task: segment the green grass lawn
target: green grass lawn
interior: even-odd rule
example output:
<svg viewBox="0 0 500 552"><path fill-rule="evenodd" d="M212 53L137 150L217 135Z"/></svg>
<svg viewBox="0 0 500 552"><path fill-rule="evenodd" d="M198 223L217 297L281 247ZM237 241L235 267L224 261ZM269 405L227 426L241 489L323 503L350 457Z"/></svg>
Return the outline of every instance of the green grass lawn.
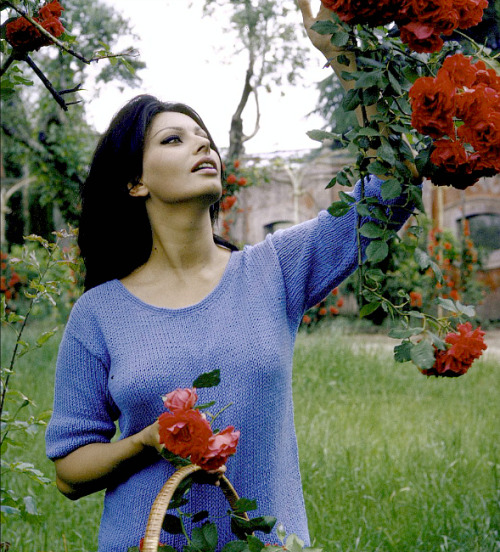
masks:
<svg viewBox="0 0 500 552"><path fill-rule="evenodd" d="M343 335L330 326L311 335L299 334L295 359L295 416L301 456L301 464L311 534L325 551L491 552L500 550L500 523L498 469L500 462L500 417L498 356L479 360L465 377L452 379L425 379L412 365L394 365L390 349L363 347L373 339L369 336ZM5 473L1 486L35 496L39 511L44 514L38 523L8 521L2 532L2 540L10 541L15 552L94 552L102 500L101 494L72 502L66 499L53 487L38 487L25 481L12 481ZM35 400L37 410L50 409L57 342L55 338L43 348L23 357L13 385ZM53 477L52 463L45 458L43 436L41 430L24 449L12 449L6 454L32 463ZM8 353L7 343L2 349L2 356ZM8 333L4 330L4 340L8 342Z"/></svg>

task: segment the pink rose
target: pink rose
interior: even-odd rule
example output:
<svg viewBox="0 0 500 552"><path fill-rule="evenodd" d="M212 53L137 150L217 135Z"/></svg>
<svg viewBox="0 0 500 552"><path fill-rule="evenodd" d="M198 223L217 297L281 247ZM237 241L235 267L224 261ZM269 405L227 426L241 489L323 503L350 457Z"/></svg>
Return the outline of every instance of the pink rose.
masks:
<svg viewBox="0 0 500 552"><path fill-rule="evenodd" d="M173 412L181 410L189 410L193 408L197 401L198 397L195 388L179 388L162 397L165 407Z"/></svg>
<svg viewBox="0 0 500 552"><path fill-rule="evenodd" d="M213 435L209 438L207 448L200 462L197 462L204 470L215 470L224 465L229 457L235 453L240 434L240 431L235 431L233 426L229 426L218 434Z"/></svg>

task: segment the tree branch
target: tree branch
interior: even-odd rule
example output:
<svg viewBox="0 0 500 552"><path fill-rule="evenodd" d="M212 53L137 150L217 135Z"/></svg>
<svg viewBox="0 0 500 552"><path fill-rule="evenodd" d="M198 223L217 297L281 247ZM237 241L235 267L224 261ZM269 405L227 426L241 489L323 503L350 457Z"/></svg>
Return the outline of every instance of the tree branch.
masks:
<svg viewBox="0 0 500 552"><path fill-rule="evenodd" d="M138 54L136 51L132 50L118 54L111 54L88 59L67 46L47 31L42 26L26 13L21 10L17 7L9 2L5 2L1 5L3 10L6 5L11 8L27 20L40 31L41 34L51 40L51 42L66 52L88 65L93 62L114 57L125 56L137 56Z"/></svg>

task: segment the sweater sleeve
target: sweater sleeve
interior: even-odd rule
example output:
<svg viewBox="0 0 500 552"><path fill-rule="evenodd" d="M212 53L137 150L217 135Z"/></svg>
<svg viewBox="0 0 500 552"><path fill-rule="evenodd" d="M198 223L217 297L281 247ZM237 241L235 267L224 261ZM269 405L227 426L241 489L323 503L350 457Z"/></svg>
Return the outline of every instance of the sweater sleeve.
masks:
<svg viewBox="0 0 500 552"><path fill-rule="evenodd" d="M357 235L356 231L358 218L355 202L348 212L340 217L334 217L324 210L314 219L285 230L278 231L267 238L275 249L283 275L286 291L288 316L292 322L298 324L304 312L319 302L357 268L358 258ZM400 228L412 213L412 206L408 204L408 198L405 192L398 198L388 201L383 201L380 192L381 180L374 176L365 180L364 197L376 197L380 203L387 206L386 211L390 221L390 228L396 230ZM361 186L358 181L352 194L357 203L361 198ZM363 255L370 240L362 236L361 243ZM361 217L360 224L372 219Z"/></svg>
<svg viewBox="0 0 500 552"><path fill-rule="evenodd" d="M108 371L109 363L103 348L98 344L103 341L98 335L98 330L91 319L76 303L67 326L59 349L56 372L53 414L46 432L46 452L48 457L52 459L63 457L80 447L93 442L109 442L115 433L115 421L118 417L119 413L109 394L108 387Z"/></svg>

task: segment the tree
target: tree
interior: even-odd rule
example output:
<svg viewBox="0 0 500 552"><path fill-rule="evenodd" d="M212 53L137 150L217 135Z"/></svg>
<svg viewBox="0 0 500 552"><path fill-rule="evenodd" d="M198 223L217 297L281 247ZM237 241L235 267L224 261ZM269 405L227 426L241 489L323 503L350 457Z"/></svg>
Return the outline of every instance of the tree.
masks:
<svg viewBox="0 0 500 552"><path fill-rule="evenodd" d="M218 15L224 11L229 13L229 27L237 37L237 43L241 45L239 52L246 52L248 59L243 89L238 105L231 119L228 159L238 159L244 151L244 143L254 137L258 133L260 123L259 92L263 89L270 91L273 86L279 87L285 78L289 83L294 83L307 58L306 49L300 46L299 35L300 29L297 25L296 2L289 0L275 2L268 0L245 0L238 2L227 0L205 0L204 13L209 16ZM253 130L247 134L243 132L243 113L252 95L256 104L256 118Z"/></svg>
<svg viewBox="0 0 500 552"><path fill-rule="evenodd" d="M135 59L115 58L102 62L98 71L90 75L88 64L58 48L53 46L36 51L32 56L38 67L56 90L76 89L80 98L74 98L78 105L70 105L66 111L62 111L44 85L36 78L31 86L14 87L8 86L2 93L2 136L3 152L2 163L8 183L3 195L9 194L8 189L18 184L18 179L30 178L31 186L26 185L15 194L11 194L11 202L23 194L25 205L30 201L39 207L38 220L44 219L50 222L53 205L57 207L66 221L75 225L78 214L78 192L96 138L95 131L85 122L85 96L90 93L82 90L81 85L92 78L95 83L119 80L130 86L137 86L141 81L136 72L145 64ZM65 0L63 18L65 26L67 21L73 36L66 35L67 41L77 45L83 57L92 58L97 45L104 52L109 52L120 38L127 37L133 38L129 24L111 8L97 1L84 3L80 0ZM10 219L7 228L8 241L21 242L23 233L37 231L46 236L43 228L51 224L20 224L20 214L18 210L10 214L2 212ZM14 77L22 70L23 79L29 83L29 68L19 61L7 70L14 71ZM6 54L5 40L1 40ZM15 225L17 230L12 232Z"/></svg>

